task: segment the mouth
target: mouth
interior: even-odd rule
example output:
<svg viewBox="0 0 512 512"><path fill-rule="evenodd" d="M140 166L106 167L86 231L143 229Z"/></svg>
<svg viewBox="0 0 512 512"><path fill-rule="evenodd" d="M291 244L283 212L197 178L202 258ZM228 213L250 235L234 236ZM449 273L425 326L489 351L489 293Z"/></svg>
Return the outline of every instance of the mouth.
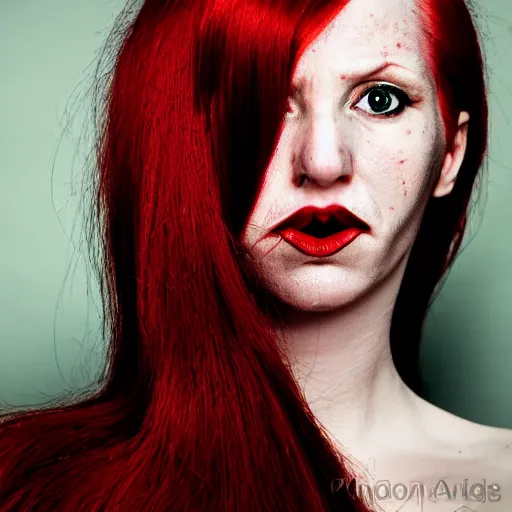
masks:
<svg viewBox="0 0 512 512"><path fill-rule="evenodd" d="M312 206L305 207L292 215L275 228L274 232L278 234L287 242L301 252L309 256L322 257L332 256L354 241L361 233L370 231L370 227L346 208L338 205L332 205L325 208L320 208Z"/></svg>

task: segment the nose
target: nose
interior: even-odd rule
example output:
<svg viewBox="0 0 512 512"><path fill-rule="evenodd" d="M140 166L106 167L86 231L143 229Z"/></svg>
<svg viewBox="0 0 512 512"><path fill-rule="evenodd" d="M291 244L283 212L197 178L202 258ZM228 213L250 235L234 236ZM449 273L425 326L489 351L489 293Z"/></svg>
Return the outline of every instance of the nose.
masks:
<svg viewBox="0 0 512 512"><path fill-rule="evenodd" d="M302 146L294 173L295 182L301 186L307 182L323 188L331 187L337 181L349 182L352 175L352 161L346 137L340 136L339 129L333 116L318 116L312 120L307 128L302 141Z"/></svg>

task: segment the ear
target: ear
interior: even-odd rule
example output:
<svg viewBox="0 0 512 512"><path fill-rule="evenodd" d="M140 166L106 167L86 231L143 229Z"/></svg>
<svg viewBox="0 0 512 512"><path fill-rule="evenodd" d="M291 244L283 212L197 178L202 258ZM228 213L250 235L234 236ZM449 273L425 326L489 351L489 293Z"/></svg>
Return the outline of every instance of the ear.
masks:
<svg viewBox="0 0 512 512"><path fill-rule="evenodd" d="M438 183L433 193L433 196L439 198L450 194L453 189L455 182L466 152L467 140L468 122L470 117L467 112L461 112L458 121L458 129L453 142L452 149L446 153L443 166Z"/></svg>

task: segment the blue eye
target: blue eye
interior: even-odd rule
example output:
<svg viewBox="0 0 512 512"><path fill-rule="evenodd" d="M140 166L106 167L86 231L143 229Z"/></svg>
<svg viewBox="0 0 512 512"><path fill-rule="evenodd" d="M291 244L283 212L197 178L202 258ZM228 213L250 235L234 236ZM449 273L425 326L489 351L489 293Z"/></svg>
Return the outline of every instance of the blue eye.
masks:
<svg viewBox="0 0 512 512"><path fill-rule="evenodd" d="M395 116L401 113L406 107L411 105L412 101L406 93L397 87L385 84L381 84L371 87L366 90L359 99L357 106L366 98L364 104L369 110L362 108L363 111L369 112L373 117L391 116Z"/></svg>

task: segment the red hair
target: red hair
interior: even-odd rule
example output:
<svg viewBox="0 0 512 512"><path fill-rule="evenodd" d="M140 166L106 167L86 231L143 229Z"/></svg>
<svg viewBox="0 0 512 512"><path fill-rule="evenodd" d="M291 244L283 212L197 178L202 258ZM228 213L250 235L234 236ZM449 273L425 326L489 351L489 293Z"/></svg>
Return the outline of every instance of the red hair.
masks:
<svg viewBox="0 0 512 512"><path fill-rule="evenodd" d="M131 22L132 4L125 9L105 47L107 59L113 55L116 33L120 38L119 49L99 116L95 205L87 227L99 235L104 315L104 333L109 342L108 362L97 389L82 397L38 410L9 413L0 425L0 512L16 510L91 512L125 510L178 511L367 511L361 500L345 489L332 493L331 481L352 475L346 458L334 448L311 412L291 372L272 322L272 298L266 295L239 240L279 136L293 70L302 52L346 4L344 0L146 0ZM397 367L411 387L418 386L414 366L423 321L435 287L453 260L465 227L468 203L487 144L487 109L484 70L477 34L464 0L427 0L417 5L425 39L425 55L438 83L439 100L447 141L453 137L459 110L470 112L468 150L453 192L445 198L431 200L409 262L393 318L392 341ZM453 241L456 249L448 256Z"/></svg>

